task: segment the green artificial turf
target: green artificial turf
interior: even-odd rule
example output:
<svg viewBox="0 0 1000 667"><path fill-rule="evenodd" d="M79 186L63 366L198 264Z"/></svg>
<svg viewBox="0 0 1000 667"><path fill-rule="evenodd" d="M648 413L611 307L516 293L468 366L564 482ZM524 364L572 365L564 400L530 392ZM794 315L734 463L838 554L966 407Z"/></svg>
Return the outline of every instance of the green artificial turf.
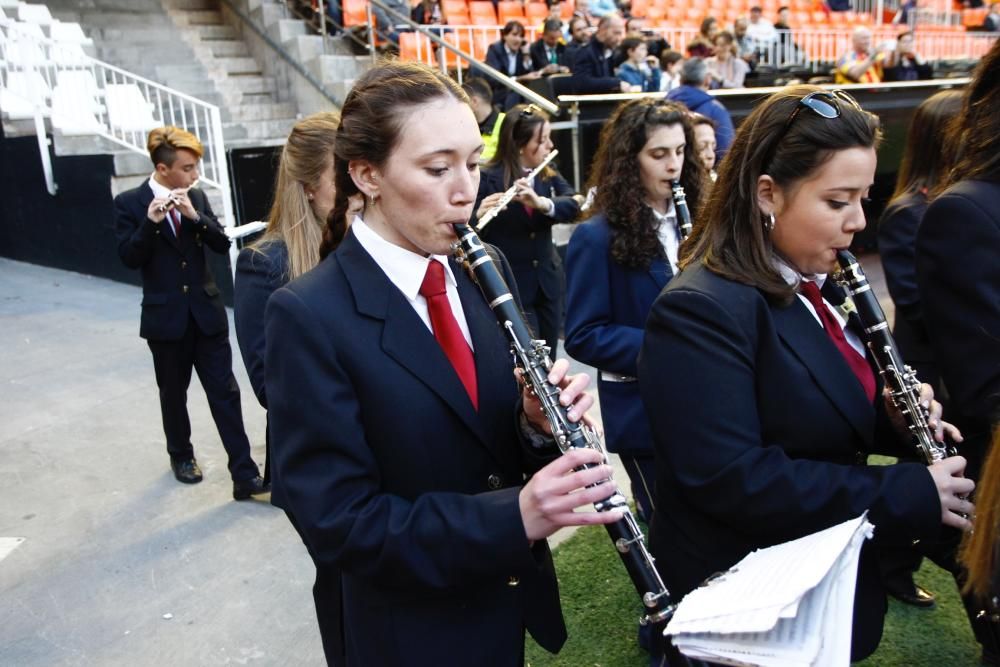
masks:
<svg viewBox="0 0 1000 667"><path fill-rule="evenodd" d="M555 550L555 558L569 637L560 654L554 657L528 639L525 659L530 667L642 667L648 664L648 655L637 647L636 637L639 606L638 598L603 527L587 527L580 530ZM859 664L865 667L952 667L978 665L978 651L951 576L926 559L915 580L936 594L938 602L935 609L916 609L891 600L882 641L877 653Z"/></svg>

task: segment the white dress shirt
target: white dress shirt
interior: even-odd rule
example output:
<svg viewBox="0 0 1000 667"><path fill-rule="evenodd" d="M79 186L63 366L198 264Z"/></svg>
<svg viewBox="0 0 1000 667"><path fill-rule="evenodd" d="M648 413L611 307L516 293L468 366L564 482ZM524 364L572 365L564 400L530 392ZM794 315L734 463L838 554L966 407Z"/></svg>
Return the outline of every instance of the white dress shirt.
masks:
<svg viewBox="0 0 1000 667"><path fill-rule="evenodd" d="M657 232L658 236L674 275L678 274L678 258L679 238L677 228L677 221L675 209L673 201L670 201L666 213L662 214L651 208L655 219L660 223Z"/></svg>
<svg viewBox="0 0 1000 667"><path fill-rule="evenodd" d="M788 284L798 286L800 282L815 282L821 290L827 278L827 274L819 274L811 276L804 276L799 273L780 258L774 257L774 265ZM847 325L847 319L841 314L840 310L836 308L824 297L823 302L843 330L847 341L862 357L866 357L866 349L861 339ZM813 306L805 296L797 292L796 296L807 308L819 325L823 326L822 320Z"/></svg>
<svg viewBox="0 0 1000 667"><path fill-rule="evenodd" d="M468 325L457 289L457 283L446 256L442 255L425 256L409 251L386 240L365 223L360 216L356 216L351 224L351 228L360 244L407 300L430 331L434 333L426 300L419 292L430 261L439 261L444 267L446 292L454 316L469 346L474 350Z"/></svg>

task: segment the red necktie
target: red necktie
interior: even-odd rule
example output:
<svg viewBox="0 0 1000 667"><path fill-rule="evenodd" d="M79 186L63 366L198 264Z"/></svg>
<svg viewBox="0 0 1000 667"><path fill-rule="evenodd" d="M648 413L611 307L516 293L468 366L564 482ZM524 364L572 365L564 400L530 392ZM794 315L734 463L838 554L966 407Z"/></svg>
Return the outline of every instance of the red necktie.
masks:
<svg viewBox="0 0 1000 667"><path fill-rule="evenodd" d="M175 238L179 239L181 230L181 226L180 215L176 208L173 208L168 211L168 216L171 222L172 228L173 233L174 231Z"/></svg>
<svg viewBox="0 0 1000 667"><path fill-rule="evenodd" d="M875 376L865 357L858 353L846 339L842 328L823 300L818 285L813 282L803 282L800 287L800 292L813 306L831 340L838 349L861 384L869 401L873 402L876 388Z"/></svg>
<svg viewBox="0 0 1000 667"><path fill-rule="evenodd" d="M419 292L426 299L434 335L453 366L468 394L475 409L478 409L477 379L472 351L461 330L452 311L447 295L445 285L444 266L438 261L431 258Z"/></svg>

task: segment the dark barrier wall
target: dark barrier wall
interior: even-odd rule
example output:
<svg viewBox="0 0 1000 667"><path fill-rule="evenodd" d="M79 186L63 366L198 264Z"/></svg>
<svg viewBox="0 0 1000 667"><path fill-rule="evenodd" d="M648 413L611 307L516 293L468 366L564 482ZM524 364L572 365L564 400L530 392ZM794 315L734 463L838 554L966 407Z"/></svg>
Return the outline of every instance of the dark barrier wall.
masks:
<svg viewBox="0 0 1000 667"><path fill-rule="evenodd" d="M0 138L0 212L0 255L16 260L68 270L140 285L140 271L126 268L119 259L114 231L114 208L110 183L114 172L112 155L52 157L53 171L58 190L54 197L47 192L36 137ZM226 304L232 305L232 280L228 256L209 252L211 267ZM139 304L137 299L136 318L138 323Z"/></svg>

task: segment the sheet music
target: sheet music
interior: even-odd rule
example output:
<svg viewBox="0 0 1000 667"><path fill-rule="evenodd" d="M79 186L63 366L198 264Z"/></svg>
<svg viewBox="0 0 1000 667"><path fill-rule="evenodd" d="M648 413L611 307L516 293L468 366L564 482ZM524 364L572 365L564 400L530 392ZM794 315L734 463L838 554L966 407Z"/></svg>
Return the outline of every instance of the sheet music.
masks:
<svg viewBox="0 0 1000 667"><path fill-rule="evenodd" d="M849 664L854 593L858 560L863 541L871 536L873 527L864 514L857 518L793 541L753 552L720 577L690 593L680 604L664 634L673 635L673 643L686 655L734 665L812 666L819 667L845 666Z"/></svg>

